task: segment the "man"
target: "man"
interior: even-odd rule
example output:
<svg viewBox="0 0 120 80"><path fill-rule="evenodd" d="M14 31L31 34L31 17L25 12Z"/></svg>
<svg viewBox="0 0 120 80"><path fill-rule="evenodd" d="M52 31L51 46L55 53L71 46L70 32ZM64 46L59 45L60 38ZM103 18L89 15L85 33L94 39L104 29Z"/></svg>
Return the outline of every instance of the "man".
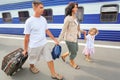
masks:
<svg viewBox="0 0 120 80"><path fill-rule="evenodd" d="M29 59L28 57L30 64L30 71L34 73L38 73L39 71L35 66L35 64L39 59L41 55L43 55L45 59L46 60L51 73L51 77L54 79L62 80L63 78L63 77L55 72L54 68L54 64L52 59L51 52L49 49L48 45L47 44L46 34L54 40L57 45L58 43L57 38L56 40L50 31L49 31L47 27L47 23L46 19L42 16L40 15L42 15L44 10L44 6L41 2L37 1L33 1L32 5L33 7L34 13L33 17L32 15L29 19L28 18L25 24L24 35L25 33L24 46L24 50L23 54L25 55L27 51L28 53Z"/></svg>

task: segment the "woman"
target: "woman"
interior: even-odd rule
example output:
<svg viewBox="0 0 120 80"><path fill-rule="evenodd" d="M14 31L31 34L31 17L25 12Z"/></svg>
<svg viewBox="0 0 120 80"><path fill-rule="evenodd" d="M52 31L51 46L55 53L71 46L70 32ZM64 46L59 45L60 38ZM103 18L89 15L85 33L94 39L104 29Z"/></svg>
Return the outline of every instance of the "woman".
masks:
<svg viewBox="0 0 120 80"><path fill-rule="evenodd" d="M66 7L65 12L65 16L66 16L64 20L64 24L58 40L60 41L64 38L65 41L68 48L69 52L68 52L64 53L61 57L64 62L65 62L65 59L69 54L70 52L70 57L69 55L70 58L70 64L73 68L77 69L81 69L80 68L74 61L75 58L77 54L78 50L78 37L80 37L80 33L85 33L85 31L80 30L80 26L78 21L76 15L78 8L78 4L73 2L72 2Z"/></svg>

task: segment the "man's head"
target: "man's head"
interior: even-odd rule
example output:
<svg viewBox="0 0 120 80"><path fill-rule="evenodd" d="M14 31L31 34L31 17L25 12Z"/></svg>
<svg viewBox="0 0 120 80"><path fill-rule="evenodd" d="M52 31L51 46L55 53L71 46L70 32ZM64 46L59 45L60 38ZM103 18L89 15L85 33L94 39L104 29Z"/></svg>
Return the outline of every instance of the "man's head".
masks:
<svg viewBox="0 0 120 80"><path fill-rule="evenodd" d="M37 0L36 0L32 2L32 6L34 11L36 11L34 12L41 15L42 13L43 15L44 7L43 3Z"/></svg>

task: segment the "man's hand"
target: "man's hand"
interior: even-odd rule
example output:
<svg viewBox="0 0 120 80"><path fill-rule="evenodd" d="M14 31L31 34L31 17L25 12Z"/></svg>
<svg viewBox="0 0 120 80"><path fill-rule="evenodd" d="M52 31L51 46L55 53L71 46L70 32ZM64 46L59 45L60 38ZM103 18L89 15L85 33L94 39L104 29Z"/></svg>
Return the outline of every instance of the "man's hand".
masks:
<svg viewBox="0 0 120 80"><path fill-rule="evenodd" d="M24 50L22 53L25 57L27 55L27 51Z"/></svg>
<svg viewBox="0 0 120 80"><path fill-rule="evenodd" d="M58 45L59 43L59 41L55 38L54 37L55 44Z"/></svg>

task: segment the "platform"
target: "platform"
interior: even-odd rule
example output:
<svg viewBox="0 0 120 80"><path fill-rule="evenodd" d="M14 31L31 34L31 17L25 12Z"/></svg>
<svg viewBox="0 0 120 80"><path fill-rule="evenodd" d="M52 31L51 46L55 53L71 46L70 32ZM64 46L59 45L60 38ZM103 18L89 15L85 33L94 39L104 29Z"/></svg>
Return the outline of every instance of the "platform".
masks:
<svg viewBox="0 0 120 80"><path fill-rule="evenodd" d="M79 40L79 51L77 56L75 60L76 62L80 67L80 69L78 70L72 68L69 64L69 57L67 57L66 62L63 62L61 59L61 58L54 61L55 63L55 67L56 71L64 76L64 80L119 80L120 78L120 42L101 41L95 41L95 53L92 57L93 62L87 62L84 60L84 56L82 53L83 47L84 49L85 41L83 40ZM29 70L29 68L28 59L23 66L23 70L19 71L18 73L11 77L6 75L1 69L0 72L0 79L3 80L53 80L50 75L49 68L48 70L47 64L43 58L41 58L41 59L36 66L40 69L40 72L37 74L32 74ZM23 42L24 36L22 35L6 35L0 34L0 65L1 67L3 57L10 52L20 47L24 48L23 47ZM67 50L66 46L64 42L60 43L60 44L62 47L62 53L66 52ZM54 45L53 41L51 41L48 37L48 43L51 47L51 50Z"/></svg>

